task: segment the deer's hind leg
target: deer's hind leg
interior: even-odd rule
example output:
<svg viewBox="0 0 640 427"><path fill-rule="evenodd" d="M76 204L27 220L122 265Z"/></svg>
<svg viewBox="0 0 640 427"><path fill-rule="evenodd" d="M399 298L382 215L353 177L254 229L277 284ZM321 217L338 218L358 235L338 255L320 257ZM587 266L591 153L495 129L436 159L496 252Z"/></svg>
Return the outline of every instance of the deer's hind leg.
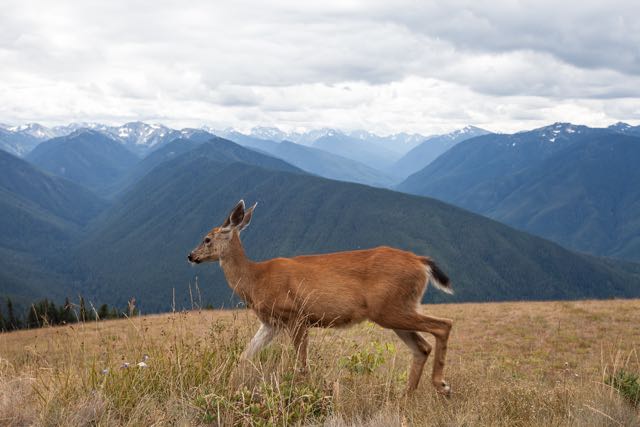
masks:
<svg viewBox="0 0 640 427"><path fill-rule="evenodd" d="M432 348L432 347L418 332L402 330L393 330L403 342L409 347L413 354L413 358L408 381L407 392L415 391L421 378L422 372Z"/></svg>
<svg viewBox="0 0 640 427"><path fill-rule="evenodd" d="M451 392L450 386L445 382L443 373L446 359L446 354L449 335L452 327L452 320L423 315L412 310L406 313L390 312L384 312L374 320L378 324L383 327L396 330L428 332L436 338L435 357L432 375L432 382L437 391L442 394L449 396Z"/></svg>

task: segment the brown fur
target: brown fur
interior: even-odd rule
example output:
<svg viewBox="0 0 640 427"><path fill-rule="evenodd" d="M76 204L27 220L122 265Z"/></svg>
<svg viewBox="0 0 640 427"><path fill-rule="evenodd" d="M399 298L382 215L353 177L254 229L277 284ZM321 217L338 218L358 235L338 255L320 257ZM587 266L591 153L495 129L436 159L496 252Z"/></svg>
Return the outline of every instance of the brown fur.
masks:
<svg viewBox="0 0 640 427"><path fill-rule="evenodd" d="M418 332L432 333L436 339L435 360L432 377L433 384L440 393L449 394L450 390L443 378L447 343L452 324L450 320L421 315L417 310L429 278L435 270L440 277L447 278L430 259L405 251L388 247L290 258L277 258L261 262L252 262L246 256L239 237L240 230L248 225L255 206L245 212L242 200L234 209L221 227L214 228L205 238L202 244L189 255L189 260L196 263L219 260L229 285L247 304L264 324L274 328L290 330L302 369L306 369L306 351L309 327L335 327L346 326L368 319L386 328L393 329L415 354L407 386L411 391L417 387L425 363L431 351L431 347ZM254 351L262 347L273 335L260 330L250 345ZM439 283L439 287L450 289L448 278L445 283Z"/></svg>

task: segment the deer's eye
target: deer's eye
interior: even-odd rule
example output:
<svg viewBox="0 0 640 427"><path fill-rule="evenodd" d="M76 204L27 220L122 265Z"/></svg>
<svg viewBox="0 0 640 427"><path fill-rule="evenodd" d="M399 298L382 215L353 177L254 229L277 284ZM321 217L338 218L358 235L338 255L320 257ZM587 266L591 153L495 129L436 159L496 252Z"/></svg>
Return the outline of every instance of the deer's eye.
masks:
<svg viewBox="0 0 640 427"><path fill-rule="evenodd" d="M207 237L204 239L204 242L208 244L209 243L211 242L211 238Z"/></svg>

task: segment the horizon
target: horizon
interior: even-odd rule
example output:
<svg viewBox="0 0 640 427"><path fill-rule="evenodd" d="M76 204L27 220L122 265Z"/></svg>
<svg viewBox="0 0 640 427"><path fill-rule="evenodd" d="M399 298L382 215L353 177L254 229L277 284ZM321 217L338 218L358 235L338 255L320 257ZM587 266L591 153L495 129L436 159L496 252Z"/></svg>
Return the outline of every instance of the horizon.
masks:
<svg viewBox="0 0 640 427"><path fill-rule="evenodd" d="M195 126L175 127L162 122L153 122L141 120L133 120L128 122L116 123L108 123L96 121L69 122L51 125L47 125L37 121L18 124L0 122L0 128L14 132L18 132L31 125L39 125L49 129L57 129L78 124L78 128L68 134L83 129L92 129L89 125L100 125L115 128L122 127L131 124L139 123L151 126L159 126L178 131L190 129L206 131L215 135L218 131L222 137L224 132L237 132L244 135L252 135L255 130L266 129L274 129L288 135L295 134L304 134L324 130L328 131L333 130L348 135L358 132L367 132L375 136L384 138L400 134L415 135L427 138L436 136L445 135L473 127L495 134L502 134L506 135L532 131L543 128L554 126L559 124L577 126L584 126L594 129L605 129L620 124L636 127L640 125L622 121L618 121L600 126L593 126L583 123L557 121L544 124L533 128L517 129L510 131L503 131L483 128L478 126L468 124L440 134L432 134L414 133L407 131L402 131L391 133L378 133L367 128L345 129L327 126L302 130L294 130L288 131L277 125L267 126L240 127L238 128L229 126L215 129L205 124Z"/></svg>

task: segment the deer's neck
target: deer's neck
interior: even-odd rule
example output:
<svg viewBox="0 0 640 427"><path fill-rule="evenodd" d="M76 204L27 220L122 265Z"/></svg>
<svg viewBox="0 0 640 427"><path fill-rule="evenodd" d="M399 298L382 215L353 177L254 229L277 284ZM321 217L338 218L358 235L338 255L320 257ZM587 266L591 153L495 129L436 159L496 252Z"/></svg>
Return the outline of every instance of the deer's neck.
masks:
<svg viewBox="0 0 640 427"><path fill-rule="evenodd" d="M234 232L227 252L224 257L220 257L220 264L226 279L230 287L244 300L249 304L251 299L251 290L256 280L256 272L254 267L254 263L247 258L240 240L238 233Z"/></svg>

